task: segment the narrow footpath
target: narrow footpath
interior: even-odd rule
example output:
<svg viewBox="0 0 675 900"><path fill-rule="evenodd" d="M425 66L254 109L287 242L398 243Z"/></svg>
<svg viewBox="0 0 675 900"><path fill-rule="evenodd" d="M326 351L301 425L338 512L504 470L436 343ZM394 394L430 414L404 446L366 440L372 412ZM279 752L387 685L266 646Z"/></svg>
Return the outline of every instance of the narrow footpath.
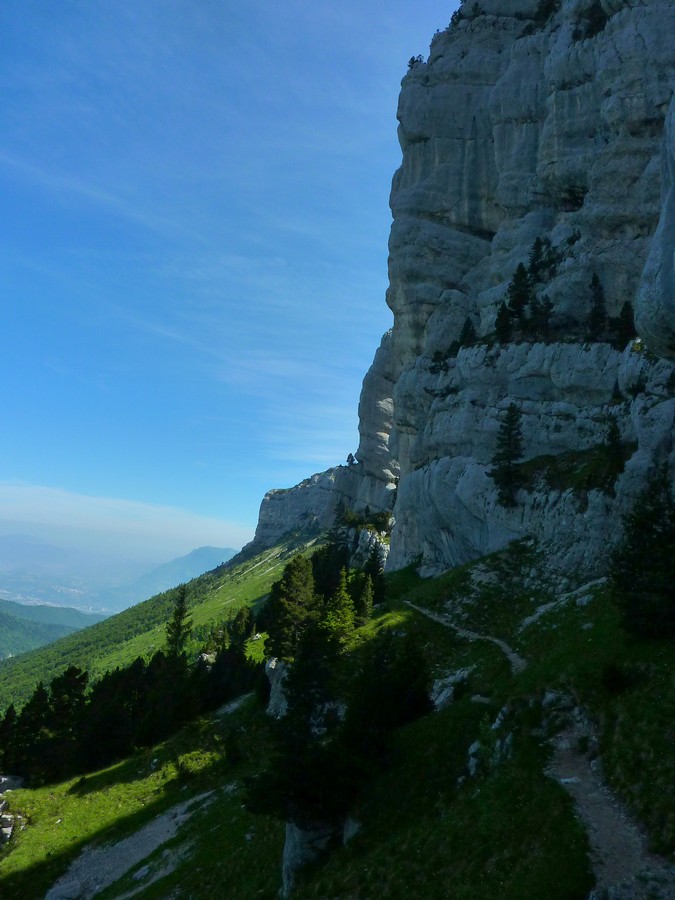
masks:
<svg viewBox="0 0 675 900"><path fill-rule="evenodd" d="M675 896L675 867L665 859L649 852L647 838L643 830L603 780L600 758L592 760L578 749L595 737L591 724L583 715L577 715L569 726L551 740L553 754L545 773L558 781L574 800L577 815L587 834L591 851L590 860L597 884L587 900L673 900ZM514 675L526 668L527 662L505 642L493 636L479 634L455 625L447 617L419 606L409 601L403 601L412 609L469 640L485 640L497 645L508 658Z"/></svg>
<svg viewBox="0 0 675 900"><path fill-rule="evenodd" d="M600 758L590 760L587 754L579 752L580 740L590 738L589 723L579 718L552 739L553 754L546 773L559 782L574 800L578 818L586 830L591 850L590 859L596 880L596 887L588 900L672 900L675 895L675 869L668 861L649 852L646 835L621 802L603 781Z"/></svg>
<svg viewBox="0 0 675 900"><path fill-rule="evenodd" d="M509 661L514 674L521 672L527 667L527 661L513 650L505 641L490 635L485 635L474 632L456 625L447 617L424 608L406 600L405 604L428 618L452 630L458 635L471 641L487 641L499 647Z"/></svg>

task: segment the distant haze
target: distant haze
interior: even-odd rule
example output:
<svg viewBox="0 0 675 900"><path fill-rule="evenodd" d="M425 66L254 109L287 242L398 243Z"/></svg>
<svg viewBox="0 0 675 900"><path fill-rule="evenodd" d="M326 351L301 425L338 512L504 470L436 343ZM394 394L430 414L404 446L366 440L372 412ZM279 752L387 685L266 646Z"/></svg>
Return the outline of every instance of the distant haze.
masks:
<svg viewBox="0 0 675 900"><path fill-rule="evenodd" d="M69 607L81 610L119 610L209 571L232 557L236 551L232 548L200 547L179 558L165 559L160 566L142 566L138 561L122 556L102 561L74 547L60 547L37 541L28 536L12 534L0 537L0 599L15 601L24 604L45 604Z"/></svg>
<svg viewBox="0 0 675 900"><path fill-rule="evenodd" d="M233 547L238 549L252 538L253 530L215 517L201 516L179 508L142 503L120 499L82 495L53 488L14 483L0 482L0 536L21 535L24 545L22 552L30 552L30 540L46 543L78 558L87 569L105 572L104 578L108 581L110 568L121 567L119 583L177 557L182 556L201 546ZM36 563L40 562L40 554L33 552ZM18 552L16 541L11 552Z"/></svg>

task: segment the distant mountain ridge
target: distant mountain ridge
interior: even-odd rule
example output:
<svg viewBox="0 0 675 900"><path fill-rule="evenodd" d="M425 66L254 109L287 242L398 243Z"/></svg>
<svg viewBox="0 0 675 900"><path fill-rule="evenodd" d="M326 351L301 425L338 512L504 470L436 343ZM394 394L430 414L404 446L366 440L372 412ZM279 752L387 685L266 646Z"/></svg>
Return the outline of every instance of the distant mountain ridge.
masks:
<svg viewBox="0 0 675 900"><path fill-rule="evenodd" d="M105 606L117 611L154 596L177 585L188 581L216 568L234 557L237 551L231 548L221 548L205 546L195 549L186 555L167 562L128 585L113 589L104 593L102 597Z"/></svg>
<svg viewBox="0 0 675 900"><path fill-rule="evenodd" d="M26 605L12 601L0 599L0 659L5 659L38 648L103 620L107 616L100 614L87 614L71 608L45 605Z"/></svg>
<svg viewBox="0 0 675 900"><path fill-rule="evenodd" d="M43 625L65 626L77 630L87 627L106 618L106 614L96 613L85 613L73 608L49 605L29 604L24 604L9 600L0 599L0 614L11 616L18 619Z"/></svg>
<svg viewBox="0 0 675 900"><path fill-rule="evenodd" d="M144 566L137 560L109 557L99 559L80 548L51 545L29 535L11 533L0 535L0 596L3 600L18 602L21 606L38 604L88 611L93 609L118 611L210 570L230 559L237 551L230 548L200 547L183 556L157 566L154 560ZM9 614L17 614L15 610L8 609Z"/></svg>

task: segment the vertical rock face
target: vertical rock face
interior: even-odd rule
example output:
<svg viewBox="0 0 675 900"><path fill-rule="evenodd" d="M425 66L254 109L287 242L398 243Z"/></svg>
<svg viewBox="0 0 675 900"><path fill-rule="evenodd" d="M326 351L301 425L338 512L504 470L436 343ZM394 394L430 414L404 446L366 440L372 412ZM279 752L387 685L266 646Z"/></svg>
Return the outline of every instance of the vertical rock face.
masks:
<svg viewBox="0 0 675 900"><path fill-rule="evenodd" d="M665 132L662 165L662 201L661 214L657 230L651 243L649 256L644 270L637 303L637 323L639 329L656 353L675 359L675 100L671 100Z"/></svg>
<svg viewBox="0 0 675 900"><path fill-rule="evenodd" d="M491 551L524 534L535 534L549 546L562 569L594 572L620 520L658 461L675 465L672 440L675 409L675 279L675 147L675 0L485 0L465 5L453 25L433 38L428 61L414 64L403 80L398 112L403 159L391 192L390 283L386 299L394 314L394 329L386 336L365 379L359 408L361 437L356 466L333 471L332 503L339 494L352 507L393 508L395 520L388 565L394 569L422 557L422 572L433 573ZM610 416L615 419L631 459L609 491L534 479L512 510L500 506L490 470L502 413L514 401L521 411L526 460L541 474L543 458L592 452L605 441ZM546 341L534 342L521 333L509 344L495 340L495 319L518 263L528 264L535 239L550 242L551 262L538 277L537 297L553 304ZM588 339L592 275L601 279L609 318L617 318L627 301L635 307L637 325L648 348ZM467 317L478 334L477 346L458 346Z"/></svg>

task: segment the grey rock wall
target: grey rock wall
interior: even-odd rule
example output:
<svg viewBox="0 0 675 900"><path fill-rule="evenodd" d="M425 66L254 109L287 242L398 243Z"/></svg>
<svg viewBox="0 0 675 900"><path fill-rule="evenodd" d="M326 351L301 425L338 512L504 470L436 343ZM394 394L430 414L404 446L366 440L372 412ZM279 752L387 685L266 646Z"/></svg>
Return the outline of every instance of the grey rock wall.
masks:
<svg viewBox="0 0 675 900"><path fill-rule="evenodd" d="M272 492L262 505L260 530L270 536L306 515L328 524L339 496L352 508L393 508L395 520L388 568L398 568L422 556L422 572L431 574L504 546L510 539L533 533L554 550L554 564L585 577L597 574L621 520L656 463L675 465L673 446L675 327L673 256L675 248L675 0L601 0L602 15L593 19L591 0L561 0L544 21L537 0L480 0L478 15L468 1L458 23L433 37L428 61L413 66L403 79L398 111L402 163L392 182L388 301L395 323L378 350L361 394L358 465L317 475L282 498ZM541 483L519 493L516 509L501 508L489 471L502 413L512 401L521 408L527 460L585 450L603 443L610 415L634 451L613 492L554 490ZM557 258L538 290L553 302L549 343L495 343L494 320L516 266L527 261L535 238L549 239ZM593 274L601 278L610 317L630 301L645 346L615 348L608 343L586 343ZM453 349L468 316L485 345Z"/></svg>

